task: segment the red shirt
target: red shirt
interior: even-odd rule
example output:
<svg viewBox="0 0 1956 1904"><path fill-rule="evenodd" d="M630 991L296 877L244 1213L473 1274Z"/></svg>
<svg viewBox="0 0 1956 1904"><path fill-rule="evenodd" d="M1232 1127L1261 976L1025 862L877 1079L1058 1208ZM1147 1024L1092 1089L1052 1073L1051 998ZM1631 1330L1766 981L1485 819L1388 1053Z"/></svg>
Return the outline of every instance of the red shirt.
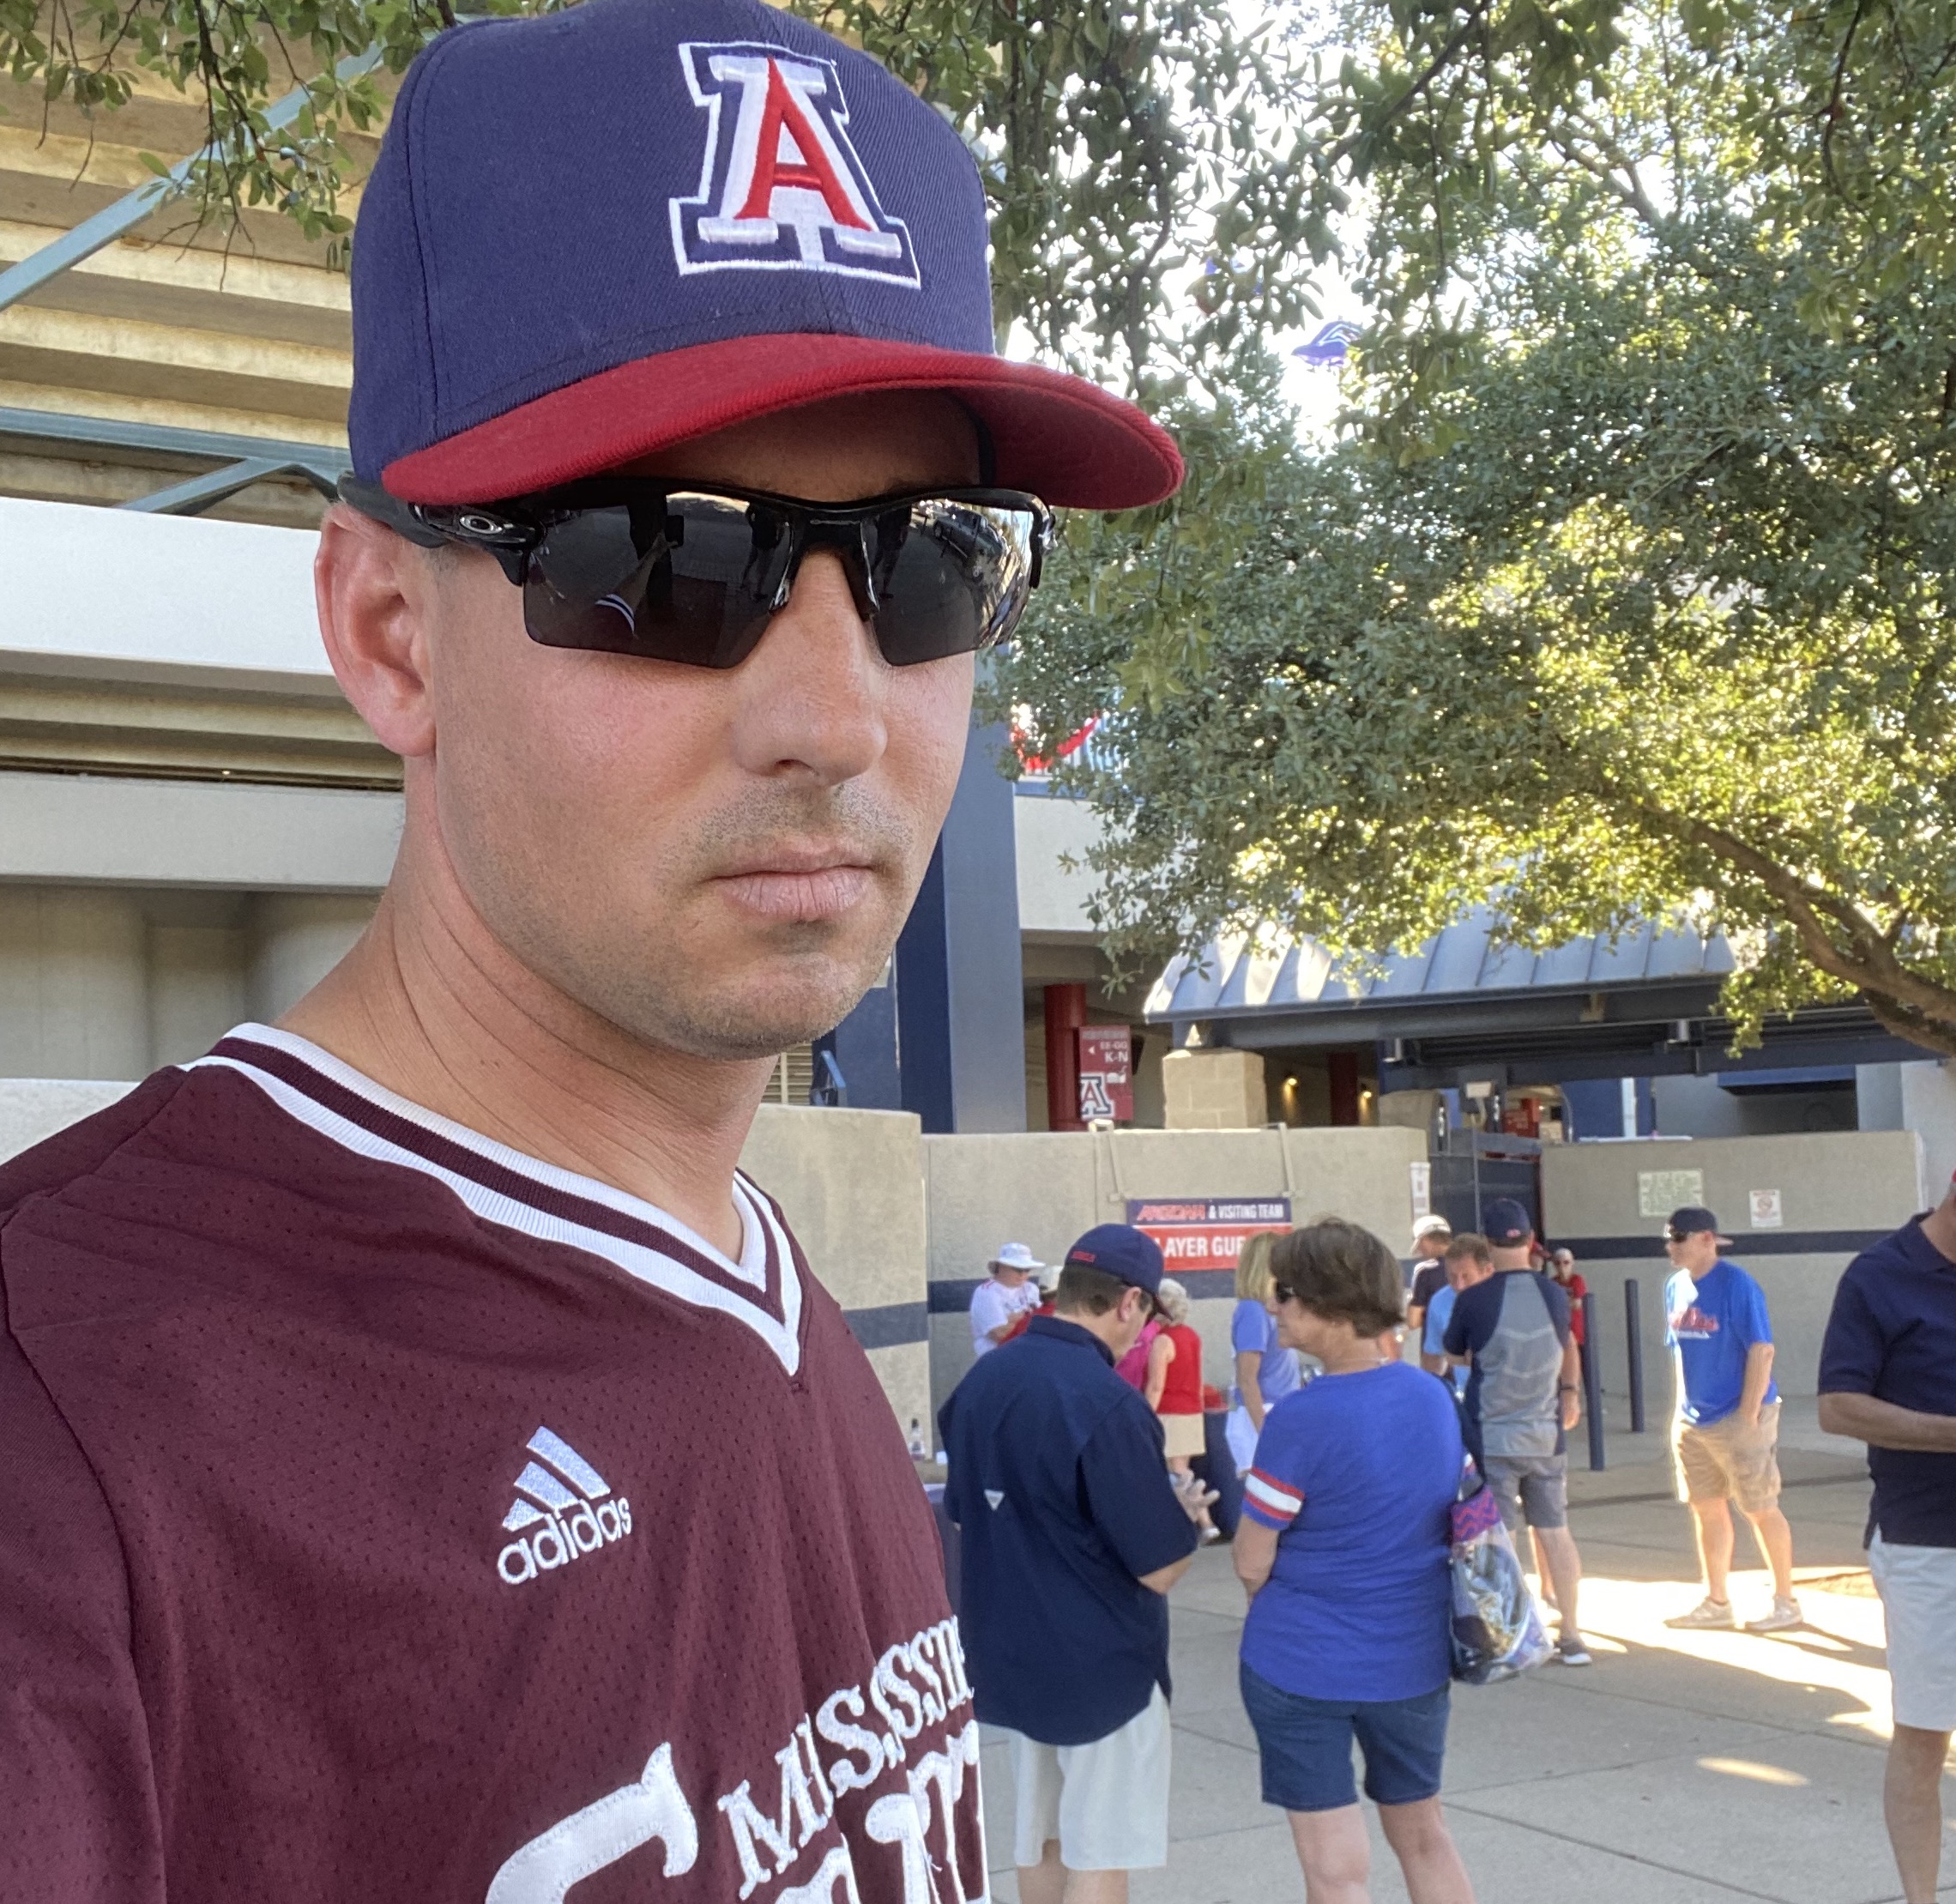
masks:
<svg viewBox="0 0 1956 1904"><path fill-rule="evenodd" d="M1156 1411L1161 1415L1202 1413L1202 1340L1197 1330L1186 1324L1168 1326L1164 1332L1174 1344L1175 1351L1167 1372L1163 1390Z"/></svg>
<svg viewBox="0 0 1956 1904"><path fill-rule="evenodd" d="M862 1353L765 1196L738 1182L746 1242L738 1263L637 1199L522 1156L401 1101L299 1038L250 1026L0 1171L0 1897L67 1904L562 1904L668 1898L703 1904L914 1904L985 1893L975 1720L933 1525L896 1423Z"/></svg>

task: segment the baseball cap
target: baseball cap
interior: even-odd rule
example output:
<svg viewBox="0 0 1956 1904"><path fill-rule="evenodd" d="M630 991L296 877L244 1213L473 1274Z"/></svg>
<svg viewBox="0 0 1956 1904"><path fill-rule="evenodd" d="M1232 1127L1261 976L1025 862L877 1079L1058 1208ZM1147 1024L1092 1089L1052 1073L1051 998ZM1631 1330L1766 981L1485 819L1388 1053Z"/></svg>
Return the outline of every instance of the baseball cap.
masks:
<svg viewBox="0 0 1956 1904"><path fill-rule="evenodd" d="M353 274L354 369L348 427L355 474L411 503L486 502L566 483L749 419L842 395L912 390L945 391L965 406L988 450L984 479L1064 506L1117 511L1162 499L1180 484L1182 462L1171 439L1138 408L1077 377L995 354L985 199L975 161L952 124L870 57L762 0L589 0L546 17L481 21L444 32L409 67L358 215Z"/></svg>
<svg viewBox="0 0 1956 1904"><path fill-rule="evenodd" d="M1157 1297L1163 1273L1163 1258L1158 1244L1144 1232L1129 1225L1111 1224L1096 1226L1083 1235L1067 1249L1064 1266L1092 1268L1145 1291L1152 1298Z"/></svg>
<svg viewBox="0 0 1956 1904"><path fill-rule="evenodd" d="M1033 1256L1028 1247L1017 1242L1005 1244L993 1254L993 1262L997 1265L1028 1272L1035 1272L1047 1266Z"/></svg>
<svg viewBox="0 0 1956 1904"><path fill-rule="evenodd" d="M1523 1206L1512 1199L1499 1198L1488 1201L1482 1208L1482 1230L1489 1242L1496 1247L1511 1248L1522 1243L1533 1233L1533 1220Z"/></svg>
<svg viewBox="0 0 1956 1904"><path fill-rule="evenodd" d="M1411 1241L1416 1246L1424 1236L1433 1234L1452 1236L1451 1224L1446 1218L1437 1213L1430 1213L1416 1220L1412 1226Z"/></svg>
<svg viewBox="0 0 1956 1904"><path fill-rule="evenodd" d="M1731 1239L1720 1233L1718 1219L1712 1211L1703 1206L1686 1206L1675 1209L1666 1222L1666 1235L1673 1238L1703 1232L1711 1232L1720 1245L1730 1245Z"/></svg>

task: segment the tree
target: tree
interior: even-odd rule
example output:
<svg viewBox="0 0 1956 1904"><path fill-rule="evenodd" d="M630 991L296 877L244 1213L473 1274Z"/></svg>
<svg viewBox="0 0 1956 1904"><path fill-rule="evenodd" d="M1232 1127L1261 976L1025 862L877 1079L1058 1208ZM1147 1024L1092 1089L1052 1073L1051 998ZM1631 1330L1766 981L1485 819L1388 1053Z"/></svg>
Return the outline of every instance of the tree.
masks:
<svg viewBox="0 0 1956 1904"><path fill-rule="evenodd" d="M1956 1054L1956 678L1949 593L1956 541L1956 221L1945 187L1956 156L1956 14L1918 1L1472 0L1420 10L1364 1L1344 26L1361 47L1310 106L1343 182L1365 194L1353 268L1372 308L1344 436L1318 452L1295 447L1265 369L1241 368L1238 398L1207 420L1236 445L1234 488L1075 536L1000 693L1032 707L1040 739L1103 710L1114 764L1064 768L1107 814L1102 910L1121 945L1195 944L1220 927L1269 920L1355 952L1411 943L1491 892L1516 938L1536 946L1681 911L1732 934L1742 960L1730 1000L1742 1022L1821 998L1859 995L1888 1028ZM1196 614L1150 612L1156 579Z"/></svg>
<svg viewBox="0 0 1956 1904"><path fill-rule="evenodd" d="M1137 390L1173 393L1235 342L1313 312L1308 275L1332 244L1312 152L1283 111L1297 81L1292 47L1265 16L1215 0L795 0L794 10L867 50L947 112L979 157L991 204L998 335L1019 326L1047 356L1119 377ZM351 224L340 202L358 168L347 139L383 124L394 76L434 34L456 24L453 0L0 0L0 63L45 99L106 114L127 103L137 72L158 74L205 106L210 146L185 183L196 216L232 221L247 207L275 207L342 251ZM554 11L558 0L467 0L470 15ZM294 124L275 131L265 117L271 104L300 86L309 95Z"/></svg>

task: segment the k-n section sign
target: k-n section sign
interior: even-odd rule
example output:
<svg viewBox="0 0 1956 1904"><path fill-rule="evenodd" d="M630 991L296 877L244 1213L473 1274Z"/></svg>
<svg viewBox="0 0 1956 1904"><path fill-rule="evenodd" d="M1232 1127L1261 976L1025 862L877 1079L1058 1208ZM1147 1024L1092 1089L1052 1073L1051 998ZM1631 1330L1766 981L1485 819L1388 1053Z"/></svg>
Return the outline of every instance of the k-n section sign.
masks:
<svg viewBox="0 0 1956 1904"><path fill-rule="evenodd" d="M1168 1272L1174 1276L1207 1272L1233 1273L1245 1242L1259 1231L1287 1231L1291 1226L1291 1207L1289 1197L1247 1199L1129 1199L1127 1205L1127 1222L1152 1237L1162 1248Z"/></svg>

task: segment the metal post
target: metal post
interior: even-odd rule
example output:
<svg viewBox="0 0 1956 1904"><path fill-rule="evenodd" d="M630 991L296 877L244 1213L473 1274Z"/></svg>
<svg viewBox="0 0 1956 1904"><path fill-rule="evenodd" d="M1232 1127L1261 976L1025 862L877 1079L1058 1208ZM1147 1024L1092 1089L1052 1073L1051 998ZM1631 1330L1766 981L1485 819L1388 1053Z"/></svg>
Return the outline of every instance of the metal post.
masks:
<svg viewBox="0 0 1956 1904"><path fill-rule="evenodd" d="M1594 1294L1591 1291L1582 1297L1584 1340L1579 1355L1587 1419L1590 1468L1596 1472L1605 1470L1606 1459L1597 1339L1597 1324Z"/></svg>
<svg viewBox="0 0 1956 1904"><path fill-rule="evenodd" d="M1634 1435L1645 1433L1643 1357L1640 1326L1640 1289L1637 1278L1627 1278L1624 1288L1627 1336L1627 1354L1631 1430Z"/></svg>

